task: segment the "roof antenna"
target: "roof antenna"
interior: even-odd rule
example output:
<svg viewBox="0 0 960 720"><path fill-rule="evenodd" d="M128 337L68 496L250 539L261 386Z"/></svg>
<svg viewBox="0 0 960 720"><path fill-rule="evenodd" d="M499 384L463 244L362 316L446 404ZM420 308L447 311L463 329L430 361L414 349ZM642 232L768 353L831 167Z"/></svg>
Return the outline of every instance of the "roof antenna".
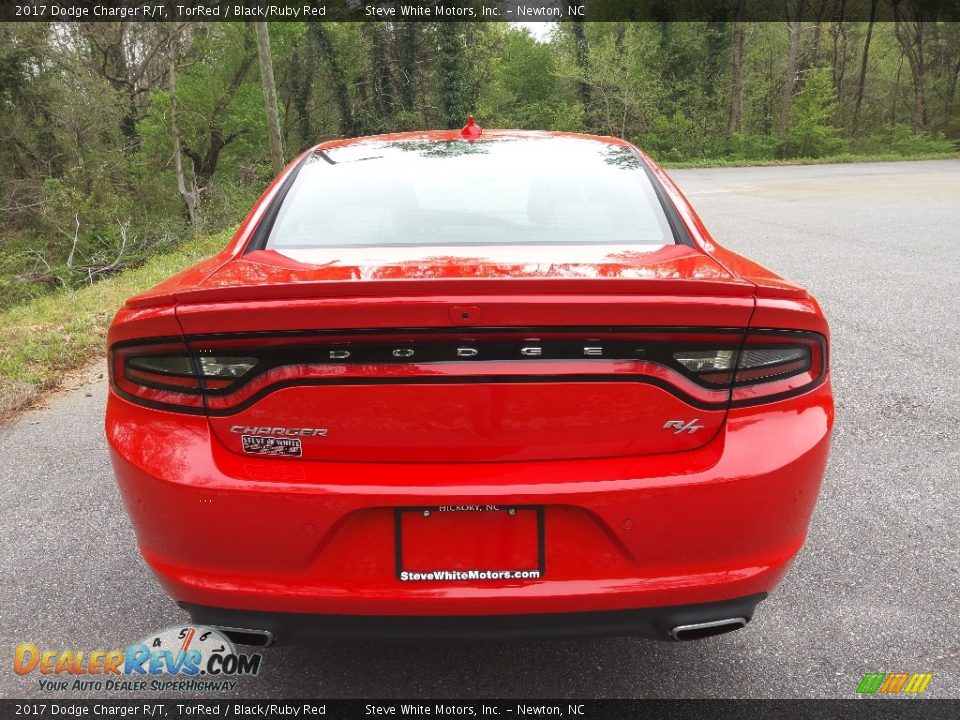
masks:
<svg viewBox="0 0 960 720"><path fill-rule="evenodd" d="M461 133L462 137L471 142L481 137L482 133L482 128L475 123L474 115L470 115L468 119L467 125L462 128Z"/></svg>

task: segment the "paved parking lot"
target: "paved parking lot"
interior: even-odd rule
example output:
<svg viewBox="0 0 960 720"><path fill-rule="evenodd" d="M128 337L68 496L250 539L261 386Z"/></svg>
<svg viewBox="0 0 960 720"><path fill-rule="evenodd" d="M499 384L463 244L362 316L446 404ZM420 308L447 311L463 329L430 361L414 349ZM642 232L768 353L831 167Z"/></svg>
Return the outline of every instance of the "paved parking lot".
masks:
<svg viewBox="0 0 960 720"><path fill-rule="evenodd" d="M630 639L406 645L347 643L266 650L261 676L239 682L235 696L306 697L851 697L861 674L873 671L933 672L927 696L960 698L960 196L960 161L677 171L673 173L718 240L807 286L819 297L832 324L838 420L830 466L807 545L785 581L746 630L697 643L665 644ZM111 476L102 429L105 381L95 379L51 400L47 408L24 415L0 431L0 697L44 696L34 677L20 678L11 671L14 644L29 641L53 649L121 648L156 629L186 619L154 581L139 556Z"/></svg>

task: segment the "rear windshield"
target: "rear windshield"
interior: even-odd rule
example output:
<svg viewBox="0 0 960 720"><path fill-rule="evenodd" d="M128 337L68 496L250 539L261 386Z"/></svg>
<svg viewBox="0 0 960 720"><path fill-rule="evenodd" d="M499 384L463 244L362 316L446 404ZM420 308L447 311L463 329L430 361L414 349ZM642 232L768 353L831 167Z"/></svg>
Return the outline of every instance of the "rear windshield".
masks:
<svg viewBox="0 0 960 720"><path fill-rule="evenodd" d="M265 245L270 248L515 244L672 244L676 241L655 191L637 156L628 147L591 140L546 137L500 138L471 143L409 139L388 142L372 140L315 153L305 160L277 215Z"/></svg>

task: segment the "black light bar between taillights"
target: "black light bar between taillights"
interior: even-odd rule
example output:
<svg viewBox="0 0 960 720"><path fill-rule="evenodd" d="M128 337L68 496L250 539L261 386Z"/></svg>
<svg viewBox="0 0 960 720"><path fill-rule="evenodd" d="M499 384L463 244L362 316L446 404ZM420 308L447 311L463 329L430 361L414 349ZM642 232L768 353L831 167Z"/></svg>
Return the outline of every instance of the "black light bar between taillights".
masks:
<svg viewBox="0 0 960 720"><path fill-rule="evenodd" d="M110 372L113 387L119 396L146 406L172 411L227 415L242 410L276 389L293 385L340 384L496 382L647 382L663 388L696 407L713 409L770 402L810 390L825 379L827 367L827 349L824 337L808 332L698 328L525 328L521 329L471 328L468 333L431 330L257 333L121 342L111 348Z"/></svg>

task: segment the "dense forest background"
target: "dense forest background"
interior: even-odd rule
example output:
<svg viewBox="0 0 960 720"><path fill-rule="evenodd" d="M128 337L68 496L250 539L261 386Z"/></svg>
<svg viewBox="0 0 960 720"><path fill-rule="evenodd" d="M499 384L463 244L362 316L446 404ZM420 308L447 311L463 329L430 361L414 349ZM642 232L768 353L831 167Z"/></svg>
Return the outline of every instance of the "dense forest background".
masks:
<svg viewBox="0 0 960 720"><path fill-rule="evenodd" d="M0 24L0 303L4 306L58 289L90 283L170 249L189 236L234 225L284 161L313 144L329 138L402 130L461 126L471 112L484 127L558 129L615 135L630 139L662 162L754 162L780 159L875 155L917 156L958 151L959 132L960 22L926 22L902 0L893 0L894 22L843 21L841 0L824 0L820 22L561 23L539 40L521 28L502 23L156 24L152 23Z"/></svg>

